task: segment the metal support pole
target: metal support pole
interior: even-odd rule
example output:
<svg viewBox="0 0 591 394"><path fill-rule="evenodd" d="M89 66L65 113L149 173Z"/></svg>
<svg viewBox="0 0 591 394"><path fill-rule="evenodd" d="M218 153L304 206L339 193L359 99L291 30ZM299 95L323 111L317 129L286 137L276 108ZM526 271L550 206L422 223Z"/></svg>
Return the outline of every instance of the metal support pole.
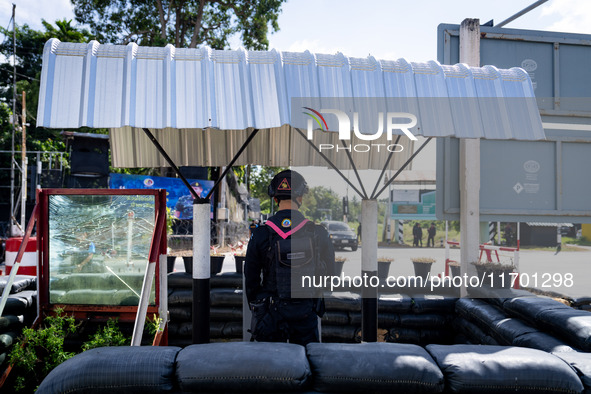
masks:
<svg viewBox="0 0 591 394"><path fill-rule="evenodd" d="M508 18L496 25L494 26L497 27L502 27L513 21L518 18L548 1L549 0L539 0L525 8L519 12Z"/></svg>
<svg viewBox="0 0 591 394"><path fill-rule="evenodd" d="M193 210L193 267L192 271L193 279L192 339L193 344L208 343L210 339L210 329L209 325L210 315L210 236L210 199L199 199L194 201Z"/></svg>
<svg viewBox="0 0 591 394"><path fill-rule="evenodd" d="M359 191L341 171L336 167L334 163L332 163L328 157L321 152L319 150L317 153L326 161L349 186L362 198L366 198L365 194ZM293 129L298 132L304 140L308 142L311 147L315 150L317 149L311 141L307 139L306 135L298 128Z"/></svg>
<svg viewBox="0 0 591 394"><path fill-rule="evenodd" d="M167 162L172 168L192 194L194 198L200 198L184 176L157 140L148 128L143 128L143 130L148 137Z"/></svg>
<svg viewBox="0 0 591 394"><path fill-rule="evenodd" d="M26 210L27 188L27 163L28 165L26 154L26 94L24 90L22 93L22 100L21 131L22 135L21 146L21 210L21 228L25 229L26 225Z"/></svg>
<svg viewBox="0 0 591 394"><path fill-rule="evenodd" d="M475 267L470 263L478 261L480 228L479 219L480 163L480 139L460 139L460 224L461 232L460 236L461 272L470 276L475 274ZM480 25L478 19L465 19L460 25L460 62L476 67L480 66ZM461 295L466 296L466 288L461 288Z"/></svg>
<svg viewBox="0 0 591 394"><path fill-rule="evenodd" d="M361 208L362 222L362 236L363 244L361 260L362 266L362 277L368 277L377 276L377 260L378 236L377 232L378 218L378 203L376 199L363 199ZM378 291L377 287L365 286L362 291L362 340L365 342L377 342L378 316Z"/></svg>
<svg viewBox="0 0 591 394"><path fill-rule="evenodd" d="M12 119L11 148L11 171L10 212L9 216L10 230L10 236L14 236L16 234L13 230L15 220L13 218L15 214L15 203L14 199L15 185L15 159L14 155L15 151L15 142L16 120L16 99L17 95L16 80L16 33L15 14L16 4L13 4L12 12L13 34L13 87L12 110Z"/></svg>

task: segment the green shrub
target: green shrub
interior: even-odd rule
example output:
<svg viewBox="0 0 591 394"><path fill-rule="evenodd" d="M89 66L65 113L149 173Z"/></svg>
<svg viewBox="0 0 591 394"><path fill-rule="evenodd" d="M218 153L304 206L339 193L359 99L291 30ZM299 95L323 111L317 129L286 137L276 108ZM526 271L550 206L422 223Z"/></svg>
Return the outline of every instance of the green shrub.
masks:
<svg viewBox="0 0 591 394"><path fill-rule="evenodd" d="M73 352L65 352L63 347L66 336L76 331L77 326L73 316L64 315L63 309L56 309L56 316L46 316L41 327L37 329L29 328L24 328L20 340L12 349L9 356L9 361L13 366L12 374L16 375L14 391L22 391L33 392L49 372L58 365L75 355Z"/></svg>
<svg viewBox="0 0 591 394"><path fill-rule="evenodd" d="M124 336L124 335L120 330L116 319L109 319L106 326L99 329L90 339L82 345L82 351L84 351L98 347L113 346L125 346L130 345L130 338Z"/></svg>

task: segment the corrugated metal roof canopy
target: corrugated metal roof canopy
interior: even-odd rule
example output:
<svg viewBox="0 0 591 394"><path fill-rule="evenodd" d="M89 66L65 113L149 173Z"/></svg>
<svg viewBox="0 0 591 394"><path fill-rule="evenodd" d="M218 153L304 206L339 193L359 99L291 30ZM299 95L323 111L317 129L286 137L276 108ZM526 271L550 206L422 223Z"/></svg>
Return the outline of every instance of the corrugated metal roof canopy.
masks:
<svg viewBox="0 0 591 394"><path fill-rule="evenodd" d="M321 160L302 153L291 126L306 128L291 107L294 98L382 98L388 108L388 98L402 98L406 107L417 111L418 125L410 131L415 135L507 139L544 139L544 134L530 79L523 69L500 70L490 66L472 68L464 65L444 66L436 62L410 63L403 59L392 61L369 58L349 58L341 54L332 55L268 51L221 51L208 48L192 49L178 48L168 45L164 48L106 45L93 41L87 44L63 43L53 38L45 44L37 120L39 126L54 128L94 127L111 129L113 165L120 167L160 166L165 163L139 128L161 129L155 135L178 165L223 165L228 163L246 137L243 129L262 128L262 135L257 136L237 164L290 165L313 165ZM367 154L354 153L353 157L359 168L383 168L386 151ZM412 149L396 155L390 167L397 168L408 156ZM321 138L338 144L338 133L322 133ZM400 142L407 147L411 144L405 136ZM337 161L344 158L328 156Z"/></svg>

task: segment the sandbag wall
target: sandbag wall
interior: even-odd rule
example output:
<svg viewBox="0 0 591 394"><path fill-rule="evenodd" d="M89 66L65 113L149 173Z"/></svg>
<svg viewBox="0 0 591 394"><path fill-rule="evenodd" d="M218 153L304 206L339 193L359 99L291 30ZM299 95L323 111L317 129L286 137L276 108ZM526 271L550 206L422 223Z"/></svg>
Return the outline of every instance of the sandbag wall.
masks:
<svg viewBox="0 0 591 394"><path fill-rule="evenodd" d="M432 295L409 296L397 294L381 295L378 304L379 309L378 324L380 331L380 340L391 342L426 344L432 343L445 344L453 343L454 337L451 324L457 298ZM211 277L210 336L212 340L242 340L242 274L225 273ZM361 341L361 298L358 294L349 292L336 292L325 295L326 312L322 319L322 342L337 342L352 343ZM192 327L192 278L187 273L177 272L168 275L170 325L169 326L169 344L179 346L191 345Z"/></svg>
<svg viewBox="0 0 591 394"><path fill-rule="evenodd" d="M533 348L554 353L580 351L591 352L591 313L574 309L550 298L533 296L529 293L518 293L516 297L478 299L468 298L460 299L456 304L456 310L457 316L453 323L455 329L466 337L469 343L496 345L509 345Z"/></svg>
<svg viewBox="0 0 591 394"><path fill-rule="evenodd" d="M417 295L409 296L401 294L384 294L379 296L378 303L378 324L380 340L390 342L420 344L422 345L431 343L446 344L453 343L454 337L451 324L454 315L454 309L457 298L434 295ZM322 342L361 342L361 298L359 294L347 292L334 292L325 294L326 313L322 319Z"/></svg>
<svg viewBox="0 0 591 394"><path fill-rule="evenodd" d="M0 373L5 369L11 348L21 334L23 327L28 327L32 325L36 317L37 307L36 276L16 275L10 290L10 294L0 319ZM0 277L0 296L3 292L8 280L8 276Z"/></svg>
<svg viewBox="0 0 591 394"><path fill-rule="evenodd" d="M234 273L225 273L212 276L210 282L211 289L210 294L211 299L210 314L210 338L214 341L222 339L231 340L242 340L242 275ZM175 272L168 275L168 299L170 320L168 330L169 346L186 346L192 343L192 278L190 274L183 272Z"/></svg>

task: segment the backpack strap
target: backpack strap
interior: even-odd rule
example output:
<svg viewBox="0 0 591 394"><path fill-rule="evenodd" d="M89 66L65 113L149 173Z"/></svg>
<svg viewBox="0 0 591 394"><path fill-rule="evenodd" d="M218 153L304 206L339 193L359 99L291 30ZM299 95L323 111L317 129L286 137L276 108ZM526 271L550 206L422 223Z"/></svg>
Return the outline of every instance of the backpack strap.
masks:
<svg viewBox="0 0 591 394"><path fill-rule="evenodd" d="M296 232L307 224L309 221L308 219L304 219L301 223L287 232L285 232L279 228L276 224L268 220L265 224L275 231L282 239L286 239L287 238L292 234Z"/></svg>

